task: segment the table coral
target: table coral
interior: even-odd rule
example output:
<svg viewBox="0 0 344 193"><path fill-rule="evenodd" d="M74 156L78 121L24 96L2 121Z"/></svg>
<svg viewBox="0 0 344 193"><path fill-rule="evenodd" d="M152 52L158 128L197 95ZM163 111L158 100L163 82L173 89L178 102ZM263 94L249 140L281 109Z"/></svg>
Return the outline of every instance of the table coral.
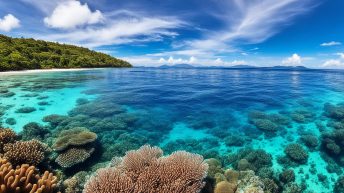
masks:
<svg viewBox="0 0 344 193"><path fill-rule="evenodd" d="M97 139L97 135L95 133L91 132L86 128L81 127L77 127L69 130L62 131L53 146L53 148L57 151L62 151L67 149L68 147L73 146L80 146L93 142Z"/></svg>

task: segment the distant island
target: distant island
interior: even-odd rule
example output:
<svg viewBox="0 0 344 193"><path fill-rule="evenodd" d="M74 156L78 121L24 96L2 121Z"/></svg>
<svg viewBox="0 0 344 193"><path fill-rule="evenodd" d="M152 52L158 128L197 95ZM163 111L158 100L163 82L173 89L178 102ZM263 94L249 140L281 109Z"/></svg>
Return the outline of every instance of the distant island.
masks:
<svg viewBox="0 0 344 193"><path fill-rule="evenodd" d="M98 52L85 48L72 45L62 44L33 39L17 38L13 38L0 34L0 71L25 70L35 69L72 68L91 68L114 67L132 67L132 65L124 60L118 59L106 54Z"/></svg>
<svg viewBox="0 0 344 193"><path fill-rule="evenodd" d="M177 64L173 65L162 65L157 68L161 68L200 68L217 68L236 69L262 69L281 70L305 70L309 69L309 68L302 66L277 66L265 67L261 67L249 65L243 65L225 66L204 66L198 65L182 64Z"/></svg>

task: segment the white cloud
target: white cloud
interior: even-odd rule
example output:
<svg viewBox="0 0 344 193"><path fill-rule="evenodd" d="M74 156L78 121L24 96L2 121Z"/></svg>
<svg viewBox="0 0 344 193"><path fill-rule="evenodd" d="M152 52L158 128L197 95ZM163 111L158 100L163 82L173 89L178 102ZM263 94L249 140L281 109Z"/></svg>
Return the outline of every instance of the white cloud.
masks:
<svg viewBox="0 0 344 193"><path fill-rule="evenodd" d="M20 23L19 19L18 19L14 16L11 14L9 14L5 16L1 19L0 17L0 31L3 31L8 32L12 30L13 29L20 27Z"/></svg>
<svg viewBox="0 0 344 193"><path fill-rule="evenodd" d="M223 1L219 1L224 10L223 13L213 13L216 15L225 23L226 28L217 32L209 33L206 38L187 42L187 44L192 48L199 48L213 51L222 52L242 42L249 43L261 43L279 32L284 25L289 23L296 16L305 13L313 7L310 3L313 0L306 0L302 1L296 0L236 0L232 1L227 1L227 4Z"/></svg>
<svg viewBox="0 0 344 193"><path fill-rule="evenodd" d="M295 53L296 54L294 54L290 57L289 57L282 61L282 64L289 65L301 65L302 63L302 59L299 55Z"/></svg>
<svg viewBox="0 0 344 193"><path fill-rule="evenodd" d="M48 27L66 29L77 28L75 27L83 26L89 24L94 24L102 22L104 19L103 14L98 10L97 10L93 12L91 11L87 4L82 5L79 1L73 0L70 1L60 2L49 17L44 18L44 22Z"/></svg>
<svg viewBox="0 0 344 193"><path fill-rule="evenodd" d="M321 44L321 46L327 47L331 46L335 46L343 44L340 42L332 41L330 42L326 42Z"/></svg>
<svg viewBox="0 0 344 193"><path fill-rule="evenodd" d="M58 41L68 43L75 43L90 47L95 47L105 45L114 45L132 43L137 43L149 41L161 41L163 38L163 36L176 36L177 34L168 30L181 26L181 22L172 18L151 18L143 16L140 16L128 19L122 18L117 20L113 22L109 22L106 26L96 27L91 27L84 29L80 29L70 32L54 34L42 37L48 40Z"/></svg>
<svg viewBox="0 0 344 193"><path fill-rule="evenodd" d="M340 56L340 58L344 60L344 53L337 53L336 55Z"/></svg>
<svg viewBox="0 0 344 193"><path fill-rule="evenodd" d="M343 68L344 66L344 62L340 60L331 59L326 61L325 61L322 66L326 68Z"/></svg>

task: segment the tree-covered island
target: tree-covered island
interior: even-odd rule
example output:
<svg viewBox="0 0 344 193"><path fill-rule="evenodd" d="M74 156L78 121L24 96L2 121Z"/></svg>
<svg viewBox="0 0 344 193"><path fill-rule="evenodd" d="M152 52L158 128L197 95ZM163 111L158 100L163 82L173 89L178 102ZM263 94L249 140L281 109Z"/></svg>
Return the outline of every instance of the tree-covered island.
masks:
<svg viewBox="0 0 344 193"><path fill-rule="evenodd" d="M35 69L69 68L91 68L114 67L131 67L131 64L123 60L115 58L109 55L91 50L86 48L76 46L44 41L40 40L21 38L13 38L0 34L0 71L24 70Z"/></svg>

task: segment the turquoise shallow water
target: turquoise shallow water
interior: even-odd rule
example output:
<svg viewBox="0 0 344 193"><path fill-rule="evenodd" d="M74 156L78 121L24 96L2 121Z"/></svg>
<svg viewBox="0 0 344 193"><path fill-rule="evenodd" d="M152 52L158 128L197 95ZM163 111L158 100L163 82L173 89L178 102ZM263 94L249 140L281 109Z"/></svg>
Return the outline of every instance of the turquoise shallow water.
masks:
<svg viewBox="0 0 344 193"><path fill-rule="evenodd" d="M102 69L82 71L36 73L16 75L0 75L0 111L2 126L12 128L19 133L25 125L32 121L47 126L52 130L58 130L81 126L86 127L98 134L101 143L105 148L100 161L105 161L116 155L121 156L129 149L136 149L144 144L159 145L167 153L181 149L201 154L206 158L218 158L227 167L237 167L235 163L230 161L231 154L240 157L235 153L245 148L262 149L271 156L272 165L266 166L272 168L276 177L284 168L292 168L296 175L296 183L304 185L307 190L315 192L332 192L335 181L342 172L341 155L332 156L323 148L322 135L327 132L332 132L337 129L331 123L335 122L344 126L344 119L335 119L326 113L325 104L339 105L344 102L344 71L334 71L309 70L301 71L245 69L170 69L135 68L131 69ZM299 143L309 156L306 162L283 163L280 158L286 156L284 150L289 143ZM53 124L43 118L51 114L60 115L63 120ZM303 140L307 136L314 136L318 143L312 147ZM325 175L326 180L321 181L318 174ZM257 166L256 173L262 172L261 168ZM331 160L331 167L336 169L328 169Z"/></svg>

